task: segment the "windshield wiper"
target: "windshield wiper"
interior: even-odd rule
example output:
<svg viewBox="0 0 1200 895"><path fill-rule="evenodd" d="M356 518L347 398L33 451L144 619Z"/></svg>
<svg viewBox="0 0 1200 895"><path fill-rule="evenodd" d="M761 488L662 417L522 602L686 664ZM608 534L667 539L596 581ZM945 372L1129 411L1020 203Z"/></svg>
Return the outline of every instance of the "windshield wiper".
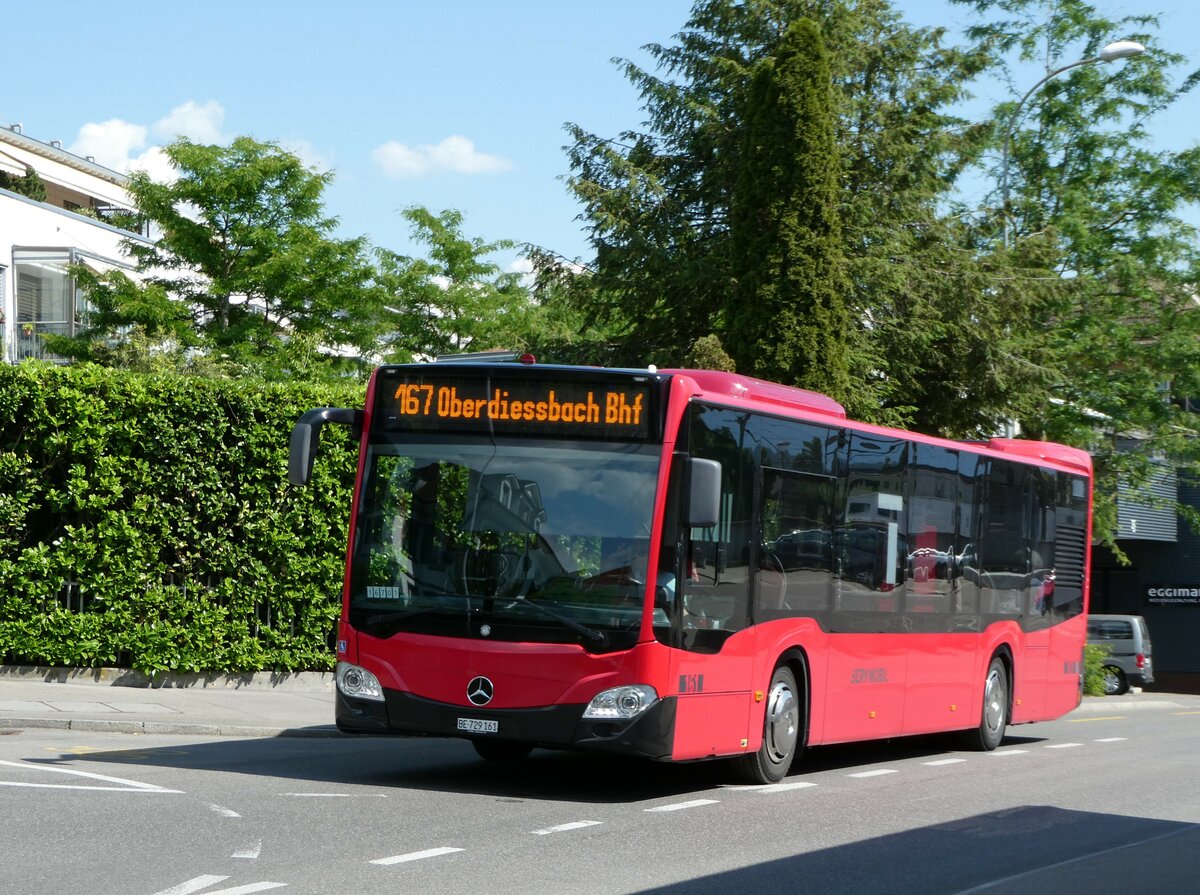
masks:
<svg viewBox="0 0 1200 895"><path fill-rule="evenodd" d="M578 634L598 647L604 647L608 642L608 637L602 632L588 627L521 594L515 597L514 601L530 606L547 616L559 622L572 631Z"/></svg>

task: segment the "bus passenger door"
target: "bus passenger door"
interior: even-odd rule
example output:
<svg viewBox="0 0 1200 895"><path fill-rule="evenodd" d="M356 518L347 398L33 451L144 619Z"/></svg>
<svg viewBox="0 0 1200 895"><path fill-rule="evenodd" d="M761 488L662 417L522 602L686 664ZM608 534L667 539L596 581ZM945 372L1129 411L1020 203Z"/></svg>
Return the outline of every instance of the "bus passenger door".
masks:
<svg viewBox="0 0 1200 895"><path fill-rule="evenodd" d="M683 760L720 755L736 755L744 750L751 708L751 679L755 650L755 632L749 628L749 607L754 519L752 511L755 475L750 451L731 450L744 439L749 417L721 409L696 407L691 424L692 456L721 463L719 505L715 524L700 528L682 528L675 564L678 600L670 692L677 699L673 759Z"/></svg>
<svg viewBox="0 0 1200 895"><path fill-rule="evenodd" d="M750 682L755 656L755 632L748 628L749 554L728 555L729 541L713 539L693 541L692 558L682 582L682 612L681 649L674 651L672 694L677 697L673 759L682 760L737 754L743 750L751 707ZM724 517L716 529L735 530L738 524Z"/></svg>

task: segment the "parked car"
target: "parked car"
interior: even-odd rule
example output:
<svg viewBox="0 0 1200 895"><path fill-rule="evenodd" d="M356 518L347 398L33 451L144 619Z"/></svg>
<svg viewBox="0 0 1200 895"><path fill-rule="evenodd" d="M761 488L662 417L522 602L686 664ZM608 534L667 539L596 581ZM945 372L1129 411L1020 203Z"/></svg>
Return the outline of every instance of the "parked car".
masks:
<svg viewBox="0 0 1200 895"><path fill-rule="evenodd" d="M1145 621L1141 616L1127 615L1089 615L1087 624L1088 644L1108 647L1109 655L1105 657L1103 669L1106 695L1117 695L1127 692L1130 686L1142 686L1154 682L1151 652L1151 641Z"/></svg>

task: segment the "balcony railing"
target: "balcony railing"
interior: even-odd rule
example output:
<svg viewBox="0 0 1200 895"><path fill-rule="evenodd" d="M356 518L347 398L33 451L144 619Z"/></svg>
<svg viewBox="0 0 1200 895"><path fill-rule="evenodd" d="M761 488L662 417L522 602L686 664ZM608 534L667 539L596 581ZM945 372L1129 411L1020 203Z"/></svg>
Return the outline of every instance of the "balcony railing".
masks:
<svg viewBox="0 0 1200 895"><path fill-rule="evenodd" d="M52 321L22 322L18 321L13 328L13 340L6 355L15 363L28 359L40 359L58 363L68 363L69 359L52 353L47 350L41 334L70 335L73 326L68 322Z"/></svg>

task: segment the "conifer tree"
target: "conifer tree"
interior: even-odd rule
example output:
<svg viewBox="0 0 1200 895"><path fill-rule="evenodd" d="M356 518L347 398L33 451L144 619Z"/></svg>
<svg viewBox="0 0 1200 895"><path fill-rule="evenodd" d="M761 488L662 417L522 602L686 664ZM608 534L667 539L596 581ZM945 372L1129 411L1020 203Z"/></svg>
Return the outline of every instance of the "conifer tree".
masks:
<svg viewBox="0 0 1200 895"><path fill-rule="evenodd" d="M842 242L843 231L838 210L841 195L829 66L820 30L812 20L802 19L789 26L775 54L757 61L747 92L739 167L730 203L730 246L732 286L725 312L725 345L743 372L824 392L844 402L852 400L847 341L857 337L845 306L849 293Z"/></svg>

